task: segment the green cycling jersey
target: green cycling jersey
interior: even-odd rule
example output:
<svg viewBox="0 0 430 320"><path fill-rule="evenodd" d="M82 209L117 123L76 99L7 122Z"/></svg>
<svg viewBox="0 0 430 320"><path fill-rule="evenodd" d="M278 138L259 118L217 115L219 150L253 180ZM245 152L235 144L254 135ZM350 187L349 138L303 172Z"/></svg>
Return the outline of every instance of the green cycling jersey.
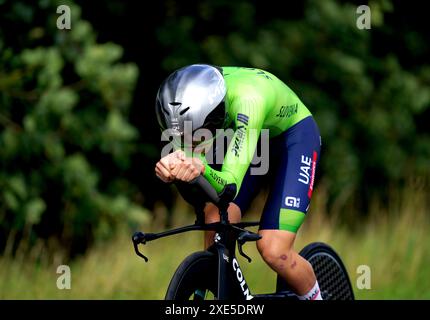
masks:
<svg viewBox="0 0 430 320"><path fill-rule="evenodd" d="M311 115L311 113L294 92L284 83L274 75L261 69L237 67L222 67L223 75L227 89L225 100L227 119L226 124L235 131L226 153L221 170L216 170L209 165L203 155L201 158L205 166L204 176L218 192L222 191L227 184L235 184L237 192L239 191L244 177L254 155L260 134L262 129L268 129L270 138L278 136L303 119Z"/></svg>

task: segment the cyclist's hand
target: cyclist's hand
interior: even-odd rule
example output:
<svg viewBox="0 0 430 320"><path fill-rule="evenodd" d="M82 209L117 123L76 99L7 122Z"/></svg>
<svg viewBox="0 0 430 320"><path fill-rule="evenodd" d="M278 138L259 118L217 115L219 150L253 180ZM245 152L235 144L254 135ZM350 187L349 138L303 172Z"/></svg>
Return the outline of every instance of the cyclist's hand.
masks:
<svg viewBox="0 0 430 320"><path fill-rule="evenodd" d="M160 178L163 182L167 183L172 182L175 178L172 174L172 170L174 169L176 165L184 161L185 159L185 153L179 150L174 152L173 152L162 158L157 163L155 167L155 172L158 178Z"/></svg>
<svg viewBox="0 0 430 320"><path fill-rule="evenodd" d="M171 172L175 179L180 181L189 182L193 180L203 173L204 169L204 166L201 160L197 158L184 158L186 159L176 164Z"/></svg>

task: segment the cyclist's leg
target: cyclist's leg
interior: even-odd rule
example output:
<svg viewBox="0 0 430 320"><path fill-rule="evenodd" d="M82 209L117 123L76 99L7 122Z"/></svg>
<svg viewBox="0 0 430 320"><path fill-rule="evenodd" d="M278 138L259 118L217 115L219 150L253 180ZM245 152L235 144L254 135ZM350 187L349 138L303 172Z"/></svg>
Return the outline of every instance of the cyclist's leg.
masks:
<svg viewBox="0 0 430 320"><path fill-rule="evenodd" d="M284 278L293 290L299 295L303 295L309 292L315 284L315 275L311 265L294 250L293 246L297 231L304 219L309 206L314 181L316 164L319 159L320 147L320 140L319 131L312 116L301 121L286 132L282 137L283 146L278 146L281 151L280 162L276 169L276 174L260 223L260 234L264 237L256 243L263 258L280 276Z"/></svg>
<svg viewBox="0 0 430 320"><path fill-rule="evenodd" d="M302 296L309 292L317 281L311 265L307 260L302 257L294 250L293 246L296 234L292 232L281 230L260 230L258 234L262 235L262 240L258 241L257 246L263 258L270 267L282 277L285 279L293 291L298 295Z"/></svg>

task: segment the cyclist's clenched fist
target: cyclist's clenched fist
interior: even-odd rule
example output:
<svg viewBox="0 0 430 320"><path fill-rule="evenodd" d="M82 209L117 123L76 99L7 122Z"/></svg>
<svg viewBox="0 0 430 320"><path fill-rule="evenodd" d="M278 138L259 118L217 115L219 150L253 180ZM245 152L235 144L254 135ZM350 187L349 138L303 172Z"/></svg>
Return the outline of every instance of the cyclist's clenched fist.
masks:
<svg viewBox="0 0 430 320"><path fill-rule="evenodd" d="M204 172L204 166L201 160L197 158L185 158L180 162L174 164L174 168L172 169L171 174L173 175L174 179L186 182L190 182L196 178Z"/></svg>
<svg viewBox="0 0 430 320"><path fill-rule="evenodd" d="M202 174L204 170L204 166L201 160L197 158L187 158L183 151L178 150L160 159L160 161L156 164L155 168L155 172L157 176L164 182L168 183L173 181L178 180L186 182L190 182L201 174Z"/></svg>
<svg viewBox="0 0 430 320"><path fill-rule="evenodd" d="M176 165L184 161L185 159L185 155L183 151L179 150L165 156L158 161L155 167L155 172L157 177L161 179L161 180L166 183L171 182L176 179L172 173L172 171Z"/></svg>

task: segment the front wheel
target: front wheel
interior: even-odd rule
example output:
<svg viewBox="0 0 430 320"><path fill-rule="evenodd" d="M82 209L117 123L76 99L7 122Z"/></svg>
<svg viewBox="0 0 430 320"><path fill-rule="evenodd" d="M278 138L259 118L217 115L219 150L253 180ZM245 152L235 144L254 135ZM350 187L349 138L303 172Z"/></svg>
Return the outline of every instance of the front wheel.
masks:
<svg viewBox="0 0 430 320"><path fill-rule="evenodd" d="M217 261L216 256L214 253L206 251L199 251L201 252L196 252L187 257L178 267L169 285L165 298L167 300L178 300L182 301L187 300L193 300L216 299L217 295Z"/></svg>

